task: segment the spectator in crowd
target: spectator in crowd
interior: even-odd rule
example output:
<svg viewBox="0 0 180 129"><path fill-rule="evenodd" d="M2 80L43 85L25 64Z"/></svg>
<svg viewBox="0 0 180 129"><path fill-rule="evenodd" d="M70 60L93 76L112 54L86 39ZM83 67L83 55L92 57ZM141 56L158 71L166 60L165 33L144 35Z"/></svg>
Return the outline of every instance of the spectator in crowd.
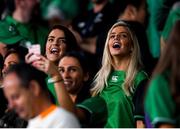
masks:
<svg viewBox="0 0 180 129"><path fill-rule="evenodd" d="M4 96L2 92L1 94L1 99L2 101L1 105L2 109L4 106L3 115L1 116L0 123L0 127L3 128L23 128L27 126L27 121L24 120L18 117L18 116L14 111L14 110L8 108L7 103L7 101ZM3 73L3 77L5 76L6 72L9 68L11 66L15 64L22 63L20 62L25 62L25 56L28 52L27 48L25 48L20 46L15 48L15 47L8 50L7 53L4 58L4 62L2 72ZM3 84L2 86L2 90L4 88Z"/></svg>
<svg viewBox="0 0 180 129"><path fill-rule="evenodd" d="M25 62L25 57L28 52L28 49L20 46L15 48L14 48L7 51L7 53L4 58L4 63L2 71L3 75L3 77L6 73L6 72L11 65L23 62Z"/></svg>
<svg viewBox="0 0 180 129"><path fill-rule="evenodd" d="M167 45L165 47L162 55L161 56L157 66L156 67L148 88L145 99L145 105L146 119L147 127L160 127L165 128L169 127L173 128L176 127L180 127L180 110L179 112L180 106L180 90L179 86L180 82L180 65L179 67L180 61L179 53L180 45L180 20L177 20L167 41Z"/></svg>
<svg viewBox="0 0 180 129"><path fill-rule="evenodd" d="M56 25L54 26L53 26L48 35L46 43L46 47L45 54L47 58L48 59L53 62L57 65L58 65L58 63L61 58L66 52L74 50L79 50L76 39L73 34L69 29L64 26L60 25Z"/></svg>
<svg viewBox="0 0 180 129"><path fill-rule="evenodd" d="M150 75L156 63L156 59L153 58L150 52L146 32L146 28L148 19L147 6L146 0L133 0L123 1L115 0L114 2L115 6L115 10L119 17L118 17L117 21L120 20L128 21L129 23L132 27L136 34L140 48L141 54L141 59L144 65L144 70ZM98 60L102 60L102 57L104 48L105 38L109 29L108 27L107 29L100 34L97 39L96 56ZM98 67L102 66L100 65L102 64L98 63ZM149 63L150 62L152 63Z"/></svg>
<svg viewBox="0 0 180 129"><path fill-rule="evenodd" d="M86 5L84 5L90 1L74 0L65 0L67 1L61 0L50 0L52 1L46 0L41 0L40 3L41 10L43 18L48 21L49 25L52 26L56 25L57 24L61 24L66 26L70 24L73 18L78 15L79 12L82 11L83 8L86 8Z"/></svg>
<svg viewBox="0 0 180 129"><path fill-rule="evenodd" d="M5 22L11 25L13 24L17 29L19 31L20 35L28 39L31 43L32 44L40 44L42 49L40 50L43 50L45 46L45 39L47 35L49 29L43 26L42 27L42 23L39 23L35 20L39 18L40 17L33 16L33 14L36 10L37 4L38 4L38 0L13 0L14 8L14 10L3 19L2 22Z"/></svg>
<svg viewBox="0 0 180 129"><path fill-rule="evenodd" d="M41 62L38 62L39 65L33 65L44 72L50 72L54 76L53 79L56 82L58 81L56 84L56 92L59 97L58 101L64 108L75 113L77 115L81 122L87 121L92 123L99 122L104 120L106 121L105 127L135 127L135 122L133 114L134 113L133 106L132 98L134 97L134 93L143 80L147 79L147 75L141 70L141 66L140 53L138 44L137 39L135 35L129 26L124 22L118 22L112 26L112 27L109 31L106 42L105 47L102 64L102 68L100 70L97 74L92 88L93 96L97 96L86 100L79 104L78 103L78 107L75 107L67 92L63 86L62 82L59 82L60 77L56 71L58 70L52 67L50 62L41 57ZM105 114L106 108L108 111L107 121L105 120L106 118ZM98 116L103 114L105 116ZM113 99L117 97L119 99ZM97 119L92 118L98 118L98 122Z"/></svg>
<svg viewBox="0 0 180 129"><path fill-rule="evenodd" d="M147 75L141 69L141 63L139 46L138 41L135 34L128 24L120 21L113 25L108 34L103 55L102 66L96 77L94 82L94 86L92 90L94 95L99 95L104 98L107 104L108 110L108 119L105 127L134 127L133 109L132 105L133 105L132 101L128 101L134 97L134 93L143 80L147 79ZM116 100L113 99L116 94L116 96ZM117 107L113 110L112 109L113 107ZM128 95L129 99L126 98Z"/></svg>
<svg viewBox="0 0 180 129"><path fill-rule="evenodd" d="M21 118L28 120L28 127L31 128L36 127L36 128L40 127L44 128L51 127L62 127L66 128L71 127L79 127L79 124L77 120L74 115L61 108L54 105L53 104L50 98L50 97L46 84L46 80L45 82L46 75L42 72L27 64L23 63L21 64L14 65L8 69L4 78L3 84L4 86L3 90L8 101L9 105L10 108L14 109Z"/></svg>
<svg viewBox="0 0 180 129"><path fill-rule="evenodd" d="M87 9L87 11L85 12L80 13L72 22L72 29L76 36L81 48L85 51L86 51L92 54L95 54L96 39L98 34L103 30L110 24L111 24L115 21L116 17L113 15L116 13L111 13L110 15L110 12L113 12L113 7L110 1L108 0L90 0L91 5L92 3L92 7L91 9Z"/></svg>
<svg viewBox="0 0 180 129"><path fill-rule="evenodd" d="M79 103L86 99L90 97L90 85L88 79L89 81L89 70L87 60L85 56L81 53L73 51L73 52L66 53L61 59L58 66L58 69L63 79L64 83L65 86L70 96L74 103Z"/></svg>
<svg viewBox="0 0 180 129"><path fill-rule="evenodd" d="M0 32L0 54L4 57L6 54L8 50L8 49L13 48L19 46L20 43L26 40L25 39L25 38L20 35L16 27L13 25L0 21L0 29L1 27Z"/></svg>
<svg viewBox="0 0 180 129"><path fill-rule="evenodd" d="M79 50L76 39L72 32L66 27L61 25L57 25L53 26L48 35L46 43L45 54L46 58L57 66L58 66L59 61L65 53L74 50ZM48 83L48 81L47 80L48 86L48 88L51 92L55 98L57 104L58 104L57 97L57 95L56 95L53 83ZM27 63L34 63L32 62L28 62L32 56L34 54L30 53L26 56ZM48 80L50 77L50 76L46 79ZM37 56L39 56L38 54ZM38 57L37 58L38 60Z"/></svg>

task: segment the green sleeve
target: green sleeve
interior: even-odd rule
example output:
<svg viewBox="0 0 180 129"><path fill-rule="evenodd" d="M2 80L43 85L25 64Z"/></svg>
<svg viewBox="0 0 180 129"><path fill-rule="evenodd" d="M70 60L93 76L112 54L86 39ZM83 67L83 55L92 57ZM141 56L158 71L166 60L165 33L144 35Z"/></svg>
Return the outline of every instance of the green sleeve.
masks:
<svg viewBox="0 0 180 129"><path fill-rule="evenodd" d="M52 83L48 83L48 79L50 78L49 75L46 79L46 81L48 89L54 98L55 99L55 103L58 105L59 105L56 93L54 86L54 84Z"/></svg>
<svg viewBox="0 0 180 129"><path fill-rule="evenodd" d="M165 123L174 124L175 122L173 118L175 117L173 116L175 112L175 106L173 102L172 97L170 93L169 85L165 77L166 76L159 75L155 77L151 82L148 89L145 100L145 111L149 117L151 122L154 127L159 123Z"/></svg>
<svg viewBox="0 0 180 129"><path fill-rule="evenodd" d="M106 122L107 116L107 109L106 104L104 100L104 99L99 96L95 96L97 97L92 97L83 101L82 103L76 105L77 107L82 109L86 111L90 114L90 118L88 123L90 123L90 125L99 125Z"/></svg>
<svg viewBox="0 0 180 129"><path fill-rule="evenodd" d="M165 24L164 28L162 32L162 36L165 41L167 40L170 34L172 28L175 22L179 19L180 19L180 8L175 8L177 9L172 9L169 14Z"/></svg>

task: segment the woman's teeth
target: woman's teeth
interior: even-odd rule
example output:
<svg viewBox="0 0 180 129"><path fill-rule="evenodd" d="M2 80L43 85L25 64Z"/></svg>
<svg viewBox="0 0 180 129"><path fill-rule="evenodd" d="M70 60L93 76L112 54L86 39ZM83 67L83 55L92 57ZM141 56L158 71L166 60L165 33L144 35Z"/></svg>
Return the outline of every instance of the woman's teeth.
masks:
<svg viewBox="0 0 180 129"><path fill-rule="evenodd" d="M56 48L52 48L51 51L51 53L58 53L60 51Z"/></svg>
<svg viewBox="0 0 180 129"><path fill-rule="evenodd" d="M113 48L120 48L121 47L119 43L115 42L113 45Z"/></svg>

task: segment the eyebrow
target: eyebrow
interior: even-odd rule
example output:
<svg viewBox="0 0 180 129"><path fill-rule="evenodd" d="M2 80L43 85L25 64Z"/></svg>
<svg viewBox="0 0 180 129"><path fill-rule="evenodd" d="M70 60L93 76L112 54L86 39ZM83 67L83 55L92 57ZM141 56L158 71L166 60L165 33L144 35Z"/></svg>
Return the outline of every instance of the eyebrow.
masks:
<svg viewBox="0 0 180 129"><path fill-rule="evenodd" d="M18 62L13 61L9 61L8 64L13 64L11 63L17 64Z"/></svg>
<svg viewBox="0 0 180 129"><path fill-rule="evenodd" d="M77 69L78 71L83 68L76 66L74 66L71 65L67 67L67 70L73 69ZM60 66L59 65L58 70L63 69L65 68L62 66ZM83 71L83 70L82 69L82 71Z"/></svg>
<svg viewBox="0 0 180 129"><path fill-rule="evenodd" d="M48 38L56 38L53 36L48 36Z"/></svg>
<svg viewBox="0 0 180 129"><path fill-rule="evenodd" d="M60 37L57 39L67 39L64 37ZM48 36L48 38L56 38L53 36Z"/></svg>
<svg viewBox="0 0 180 129"><path fill-rule="evenodd" d="M128 34L128 32L121 32L119 33L118 34L124 33ZM111 32L113 33L109 33L112 34L117 34L115 32Z"/></svg>

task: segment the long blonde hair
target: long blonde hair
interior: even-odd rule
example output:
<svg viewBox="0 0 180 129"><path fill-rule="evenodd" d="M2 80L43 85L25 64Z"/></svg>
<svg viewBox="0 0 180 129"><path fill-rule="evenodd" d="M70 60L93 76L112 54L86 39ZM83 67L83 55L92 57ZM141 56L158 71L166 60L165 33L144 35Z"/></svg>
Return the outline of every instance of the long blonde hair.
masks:
<svg viewBox="0 0 180 129"><path fill-rule="evenodd" d="M112 58L112 57L109 50L108 44L110 37L110 35L113 29L119 26L123 26L126 27L129 33L133 48L130 58L130 62L127 69L126 74L125 80L123 84L123 88L126 94L129 95L134 91L134 82L133 82L138 71L142 63L140 57L140 51L138 41L134 32L129 26L128 24L123 21L119 21L112 26L108 33L103 54L102 62L102 66L101 68L96 75L92 84L93 87L92 87L91 91L93 96L97 95L98 94L103 90L106 85L107 87L107 81L110 74L113 69Z"/></svg>

